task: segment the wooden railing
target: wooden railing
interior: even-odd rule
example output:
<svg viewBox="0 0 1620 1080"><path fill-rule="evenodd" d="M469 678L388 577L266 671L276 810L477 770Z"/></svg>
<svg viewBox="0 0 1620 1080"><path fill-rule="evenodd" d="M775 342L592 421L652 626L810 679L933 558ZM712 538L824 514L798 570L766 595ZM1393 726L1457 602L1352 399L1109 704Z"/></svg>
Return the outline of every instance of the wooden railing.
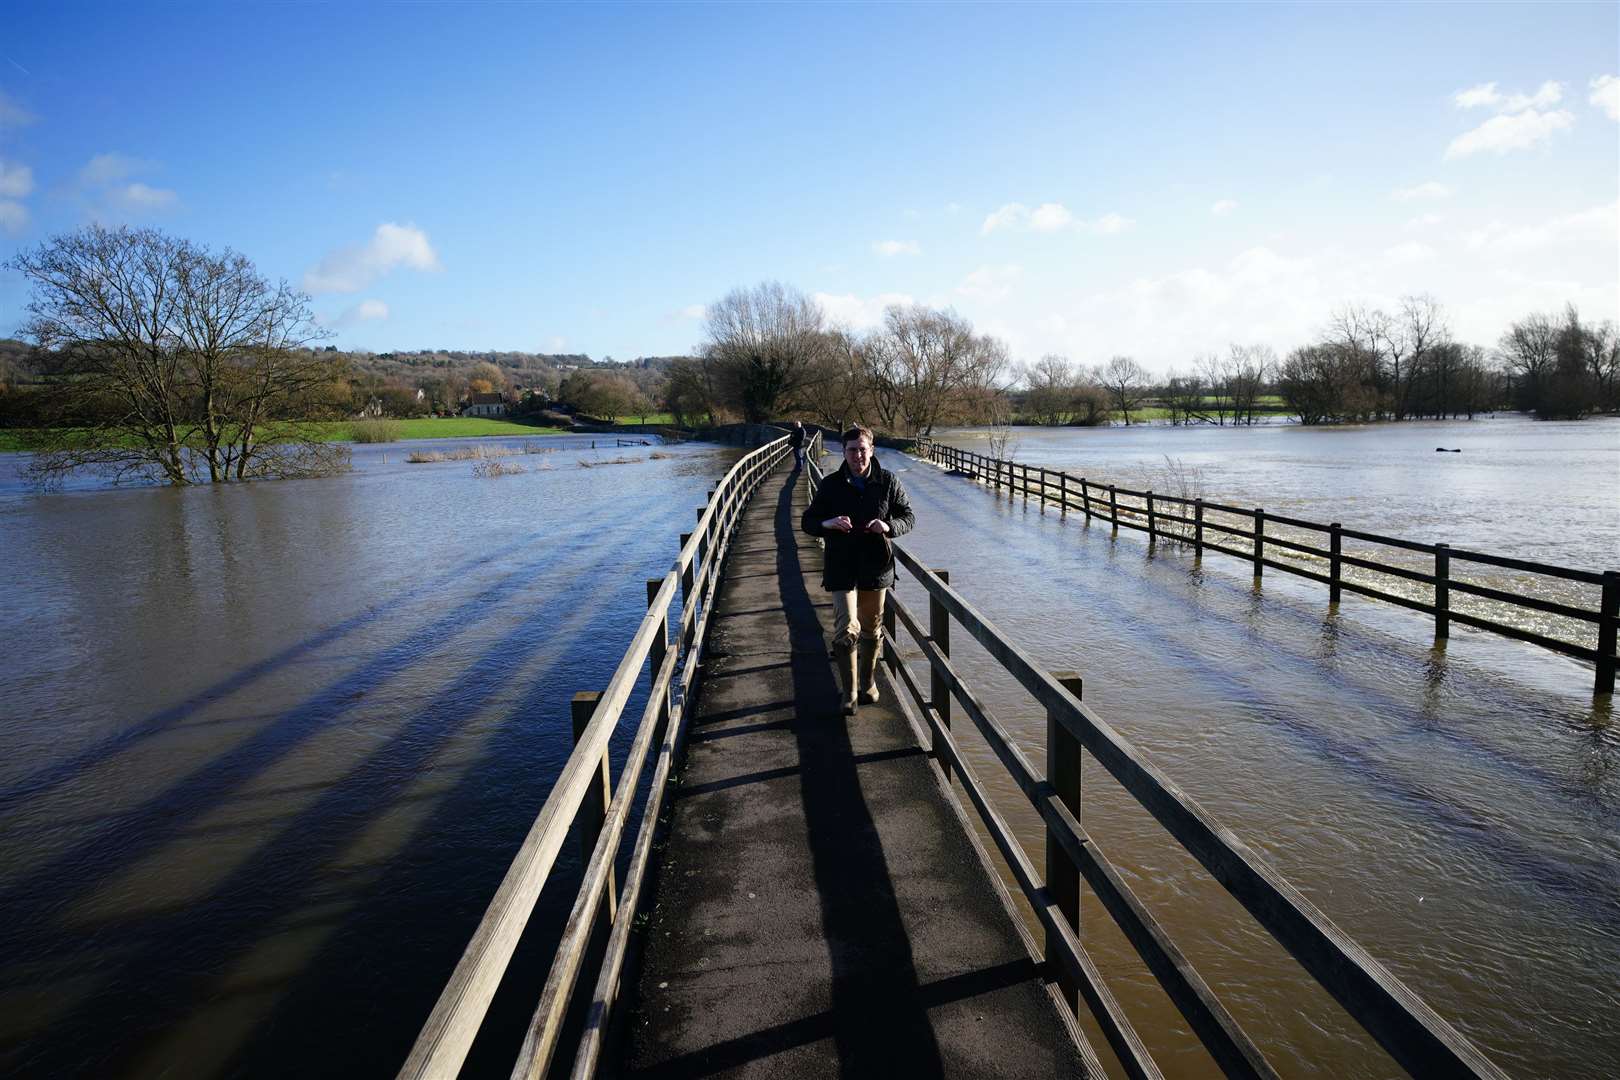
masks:
<svg viewBox="0 0 1620 1080"><path fill-rule="evenodd" d="M1214 551L1250 562L1257 579L1269 568L1326 584L1332 604L1347 592L1432 615L1436 640L1447 640L1452 622L1515 639L1594 664L1594 694L1613 693L1617 667L1617 629L1620 625L1620 571L1596 572L1412 541L1298 519L1204 500L1122 488L1053 470L973 453L931 440L919 440L919 452L932 461L973 476L991 486L1109 522L1114 527L1146 531L1151 541L1162 538L1190 545L1197 554ZM1595 632L1595 647L1462 610L1453 605L1452 594L1462 594L1522 611L1550 615ZM1471 564L1532 575L1528 589L1509 590L1458 579L1453 564ZM1432 569L1415 568L1344 551L1345 540L1418 555L1432 561ZM1587 607L1535 593L1551 581L1595 587L1596 607ZM1425 586L1427 597L1404 595L1344 576L1347 567ZM1300 564L1313 561L1327 572ZM1284 527L1288 535L1266 530ZM1272 553L1288 554L1287 562ZM1302 542L1314 536L1317 544Z"/></svg>
<svg viewBox="0 0 1620 1080"><path fill-rule="evenodd" d="M1083 877L1221 1069L1231 1077L1275 1077L1277 1073L1081 825L1081 755L1087 750L1379 1043L1409 1073L1418 1077L1504 1077L1498 1068L1113 729L1082 703L1078 676L1044 670L949 586L947 573L928 569L898 543L893 546L897 562L928 595L927 626L891 593L887 609L883 666L923 745L947 780L954 780L978 815L1045 931L1044 962L1074 1012L1084 1000L1127 1075L1140 1080L1163 1077L1078 937L1080 881ZM1046 769L1041 773L953 667L950 642L955 628L967 633L1047 711ZM1044 820L1046 833L1044 877L1019 843L952 733L953 700L978 730L1026 799ZM896 634L902 625L929 668L926 691L903 661ZM807 471L812 488L821 477L814 465Z"/></svg>
<svg viewBox="0 0 1620 1080"><path fill-rule="evenodd" d="M689 693L704 648L718 573L742 510L763 477L789 453L788 439L779 438L746 455L729 470L699 512L695 532L682 536L679 556L663 578L648 581L648 610L605 690L574 697L575 747L399 1073L400 1078L449 1078L459 1073L571 826L578 821L585 870L546 982L511 1076L538 1077L549 1072L594 934L608 927L605 951L594 975L582 1033L572 1051L572 1077L593 1076L602 1055L604 1034L616 1002L633 922L671 769L684 741ZM607 749L644 669L649 683L647 701L615 786ZM651 753L655 765L622 885L614 886L614 871L640 779ZM683 600L673 640L668 625L677 594Z"/></svg>

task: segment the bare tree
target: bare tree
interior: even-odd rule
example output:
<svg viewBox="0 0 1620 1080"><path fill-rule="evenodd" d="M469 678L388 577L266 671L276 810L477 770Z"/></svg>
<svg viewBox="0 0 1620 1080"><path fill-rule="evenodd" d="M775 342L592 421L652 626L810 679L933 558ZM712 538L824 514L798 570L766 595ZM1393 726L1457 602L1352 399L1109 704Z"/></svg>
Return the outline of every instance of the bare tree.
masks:
<svg viewBox="0 0 1620 1080"><path fill-rule="evenodd" d="M1499 351L1501 358L1518 383L1518 406L1527 411L1536 411L1547 385L1551 380L1558 363L1558 341L1561 328L1556 316L1536 312L1512 324L1499 341Z"/></svg>
<svg viewBox="0 0 1620 1080"><path fill-rule="evenodd" d="M1197 420L1204 419L1204 382L1199 374L1183 375L1172 370L1168 375L1161 395L1170 412L1173 425L1190 424Z"/></svg>
<svg viewBox="0 0 1620 1080"><path fill-rule="evenodd" d="M861 415L861 405L867 394L867 363L865 353L869 343L848 329L840 327L827 332L826 340L816 362L814 373L805 391L802 404L823 423L840 431L845 430L849 421Z"/></svg>
<svg viewBox="0 0 1620 1080"><path fill-rule="evenodd" d="M869 386L880 423L908 434L926 434L986 391L1000 390L999 383L1011 366L1005 345L991 336L974 334L971 324L951 310L940 311L919 305L896 306L887 309L881 334L868 341Z"/></svg>
<svg viewBox="0 0 1620 1080"><path fill-rule="evenodd" d="M212 481L317 475L348 468L348 448L326 443L302 421L320 413L335 375L333 356L306 348L319 337L305 295L260 277L248 259L228 249L220 254L155 230L108 229L97 225L57 237L9 261L34 287L25 332L56 355L60 368L51 392L53 425L37 436L31 467L36 480L49 483L78 468L101 469L117 480L140 475L183 486L205 477Z"/></svg>
<svg viewBox="0 0 1620 1080"><path fill-rule="evenodd" d="M1078 379L1075 367L1063 355L1047 354L1023 373L1026 385L1025 410L1036 423L1051 425L1066 424L1073 415Z"/></svg>
<svg viewBox="0 0 1620 1080"><path fill-rule="evenodd" d="M797 405L827 344L824 313L816 303L797 290L776 282L765 282L751 289L735 289L706 310L706 340L700 352L722 402L737 409L748 422L768 420Z"/></svg>
<svg viewBox="0 0 1620 1080"><path fill-rule="evenodd" d="M1131 425L1130 412L1137 408L1145 395L1148 383L1148 373L1138 362L1129 356L1116 355L1096 371L1097 382L1110 394L1114 408L1124 415L1127 427Z"/></svg>

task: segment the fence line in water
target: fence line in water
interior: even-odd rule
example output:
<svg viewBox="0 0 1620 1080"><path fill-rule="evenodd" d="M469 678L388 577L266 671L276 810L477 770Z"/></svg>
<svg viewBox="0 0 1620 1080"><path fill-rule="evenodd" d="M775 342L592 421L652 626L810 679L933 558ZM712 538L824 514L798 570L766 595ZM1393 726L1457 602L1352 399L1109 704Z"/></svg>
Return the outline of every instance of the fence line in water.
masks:
<svg viewBox="0 0 1620 1080"><path fill-rule="evenodd" d="M1128 489L1053 470L974 453L928 439L919 440L919 452L929 460L967 474L991 486L1109 522L1115 530L1123 527L1148 533L1150 543L1160 538L1191 545L1197 555L1209 550L1250 562L1258 579L1267 567L1328 585L1330 603L1339 603L1343 591L1432 615L1436 641L1448 639L1452 622L1528 643L1594 664L1594 695L1613 693L1617 664L1617 629L1620 625L1620 571L1595 572L1423 543L1315 522L1188 497ZM1599 589L1595 608L1461 580L1453 575L1453 563L1465 563L1523 573L1545 591L1548 580ZM1573 623L1596 647L1456 608L1452 593ZM1345 539L1432 557L1432 570L1419 570L1344 552ZM1425 587L1423 595L1409 596L1348 578L1343 572L1349 567ZM1266 530L1268 524L1327 538L1326 549ZM1327 574L1267 554L1276 549L1287 555L1326 563Z"/></svg>

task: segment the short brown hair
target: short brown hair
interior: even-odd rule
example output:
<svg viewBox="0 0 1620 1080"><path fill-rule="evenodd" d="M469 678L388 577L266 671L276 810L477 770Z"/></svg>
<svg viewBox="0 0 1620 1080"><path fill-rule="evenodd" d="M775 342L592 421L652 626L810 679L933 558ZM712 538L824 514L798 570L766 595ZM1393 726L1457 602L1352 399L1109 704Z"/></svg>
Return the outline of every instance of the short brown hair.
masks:
<svg viewBox="0 0 1620 1080"><path fill-rule="evenodd" d="M842 443L848 444L863 437L871 444L875 445L875 438L871 429L859 424L854 424L842 434Z"/></svg>

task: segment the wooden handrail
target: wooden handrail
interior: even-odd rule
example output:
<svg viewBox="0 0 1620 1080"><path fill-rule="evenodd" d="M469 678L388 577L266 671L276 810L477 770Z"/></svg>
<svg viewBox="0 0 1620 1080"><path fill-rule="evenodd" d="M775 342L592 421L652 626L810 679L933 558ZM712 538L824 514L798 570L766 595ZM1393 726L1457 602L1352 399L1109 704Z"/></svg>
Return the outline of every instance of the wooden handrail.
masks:
<svg viewBox="0 0 1620 1080"><path fill-rule="evenodd" d="M609 741L651 655L659 658L642 722L590 859L560 949L513 1075L543 1072L555 1049L556 1033L579 968L580 956L595 927L597 913L656 724L678 669L683 690L691 685L704 642L718 571L742 507L764 476L789 450L784 436L742 457L722 477L671 567L650 597L648 608L574 748L398 1074L402 1079L457 1076L572 824L592 783L599 780ZM656 789L643 813L656 815L669 765L665 752L678 750L685 709L671 708L655 775ZM644 849L638 836L637 853L621 890L616 928L627 926L645 874L650 843ZM674 649L668 639L670 610L677 594L685 599ZM642 833L650 836L650 821L643 816Z"/></svg>

